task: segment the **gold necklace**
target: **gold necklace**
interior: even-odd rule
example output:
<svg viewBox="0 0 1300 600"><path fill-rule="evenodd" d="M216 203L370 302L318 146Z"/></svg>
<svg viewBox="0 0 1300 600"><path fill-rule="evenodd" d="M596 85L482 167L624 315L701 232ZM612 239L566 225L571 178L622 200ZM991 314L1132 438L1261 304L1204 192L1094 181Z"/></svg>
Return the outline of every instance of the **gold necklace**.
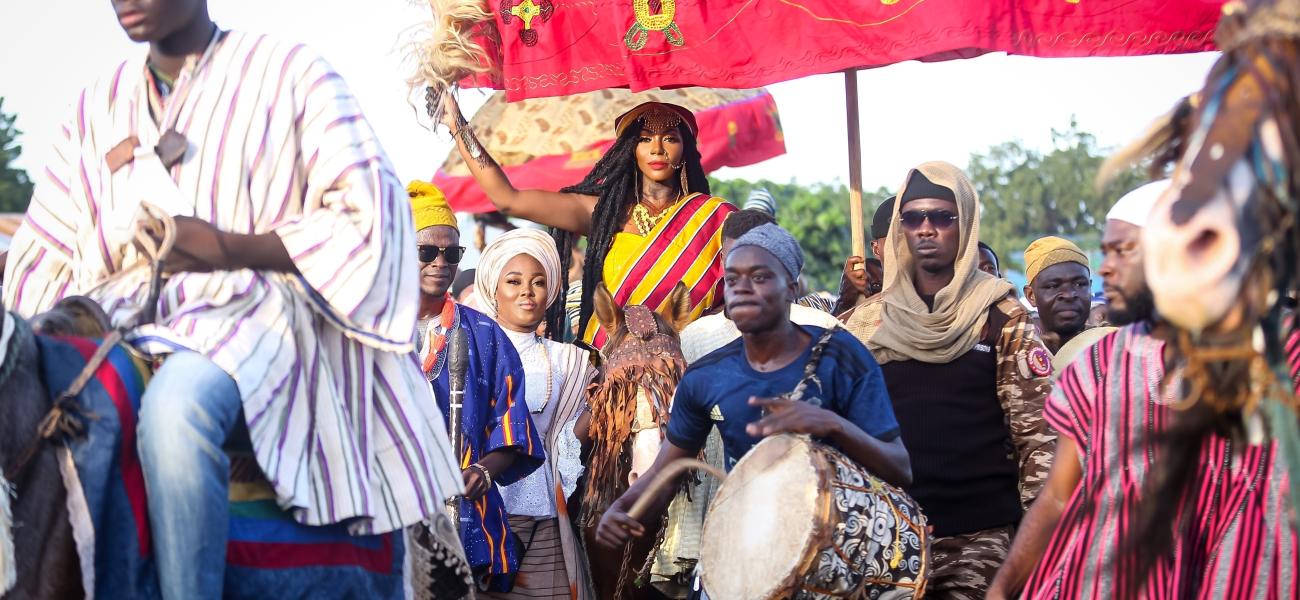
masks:
<svg viewBox="0 0 1300 600"><path fill-rule="evenodd" d="M634 224L642 236L649 235L657 226L667 213L669 208L680 202L680 198L678 198L663 209L656 213L652 214L643 201L640 201L633 207L631 216Z"/></svg>

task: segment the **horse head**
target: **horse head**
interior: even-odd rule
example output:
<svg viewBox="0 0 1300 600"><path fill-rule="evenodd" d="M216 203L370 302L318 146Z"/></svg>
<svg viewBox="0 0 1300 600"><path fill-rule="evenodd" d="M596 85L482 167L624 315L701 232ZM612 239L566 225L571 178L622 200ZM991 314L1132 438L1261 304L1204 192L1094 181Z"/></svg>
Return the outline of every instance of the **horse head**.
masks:
<svg viewBox="0 0 1300 600"><path fill-rule="evenodd" d="M1200 473L1200 446L1207 437L1219 433L1241 443L1261 439L1263 430L1285 448L1300 441L1297 433L1283 327L1284 299L1296 291L1300 241L1297 228L1300 202L1300 0L1246 0L1225 4L1215 41L1224 54L1210 71L1203 89L1182 101L1140 144L1126 152L1132 156L1154 154L1153 174L1174 165L1170 186L1157 201L1143 231L1146 278L1161 317L1176 330L1167 347L1165 380L1183 400L1160 438L1162 459L1147 478L1128 546L1137 568L1126 595L1135 595L1157 560L1172 549L1178 507ZM1291 494L1297 494L1294 465L1278 466L1292 471Z"/></svg>
<svg viewBox="0 0 1300 600"><path fill-rule="evenodd" d="M595 292L595 315L609 334L608 341L602 351L604 359L598 381L589 391L593 447L590 462L590 472L584 502L590 520L606 508L629 484L628 477L644 471L657 452L667 422L672 396L685 368L678 333L690 319L689 290L679 282L657 312L643 305L620 307L603 283Z"/></svg>
<svg viewBox="0 0 1300 600"><path fill-rule="evenodd" d="M1226 4L1215 40L1224 53L1209 73L1204 89L1183 100L1145 144L1157 154L1153 171L1174 164L1170 187L1157 203L1143 232L1147 279L1161 317L1182 331L1177 345L1193 366L1208 361L1220 364L1220 373L1191 382L1192 387L1220 398L1216 408L1225 413L1244 408L1251 385L1251 363L1263 354L1272 367L1282 364L1281 300L1296 291L1300 241L1297 231L1300 214L1300 56L1300 0L1251 1Z"/></svg>

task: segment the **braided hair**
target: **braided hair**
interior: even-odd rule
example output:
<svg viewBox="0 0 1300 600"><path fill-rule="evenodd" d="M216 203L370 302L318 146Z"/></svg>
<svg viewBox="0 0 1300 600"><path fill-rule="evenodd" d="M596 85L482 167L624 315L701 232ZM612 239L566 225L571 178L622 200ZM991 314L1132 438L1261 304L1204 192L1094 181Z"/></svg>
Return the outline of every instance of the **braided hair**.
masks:
<svg viewBox="0 0 1300 600"><path fill-rule="evenodd" d="M633 208L640 200L639 182L641 178L636 156L642 129L637 123L625 130L582 181L560 191L597 197L588 234L587 255L583 271L579 331L579 339L594 311L594 291L601 281L605 258L612 245L615 234L621 231ZM684 148L682 160L689 186L684 192L710 194L709 184L703 168L696 138L683 124L678 129ZM551 231L561 258L561 273L567 272L572 262L572 252L579 235L551 227ZM563 329L564 307L562 302L556 302L548 313L548 335L557 336ZM565 280L559 298L567 297L569 286ZM678 179L674 177L674 184L680 186Z"/></svg>

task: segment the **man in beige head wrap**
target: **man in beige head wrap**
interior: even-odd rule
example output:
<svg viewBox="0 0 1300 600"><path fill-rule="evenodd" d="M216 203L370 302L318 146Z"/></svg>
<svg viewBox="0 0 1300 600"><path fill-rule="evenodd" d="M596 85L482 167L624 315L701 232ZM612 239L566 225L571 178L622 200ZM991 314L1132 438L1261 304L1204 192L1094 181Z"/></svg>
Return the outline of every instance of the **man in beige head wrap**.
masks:
<svg viewBox="0 0 1300 600"><path fill-rule="evenodd" d="M900 189L885 247L885 290L853 314L845 326L867 345L880 364L912 462L914 479L907 491L919 502L934 528L933 569L928 591L940 598L983 598L986 587L1006 555L1013 528L1036 495L1050 467L1054 441L1042 418L1043 400L1050 390L1051 358L1037 336L1026 310L1013 298L1011 284L978 270L979 206L975 190L966 175L952 164L931 161L912 170Z"/></svg>
<svg viewBox="0 0 1300 600"><path fill-rule="evenodd" d="M1029 303L1039 311L1044 344L1053 354L1053 372L1059 372L1080 352L1115 329L1110 327L1088 328L1090 312L1091 269L1088 258L1079 247L1069 240L1054 236L1047 236L1031 242L1024 254L1027 282L1024 291Z"/></svg>

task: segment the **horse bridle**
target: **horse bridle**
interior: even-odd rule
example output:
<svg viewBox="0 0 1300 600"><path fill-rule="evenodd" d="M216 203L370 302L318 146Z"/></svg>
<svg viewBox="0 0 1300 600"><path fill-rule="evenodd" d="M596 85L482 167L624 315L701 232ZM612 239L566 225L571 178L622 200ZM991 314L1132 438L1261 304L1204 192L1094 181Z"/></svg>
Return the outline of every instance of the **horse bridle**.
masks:
<svg viewBox="0 0 1300 600"><path fill-rule="evenodd" d="M48 411L37 426L34 435L14 458L4 466L3 478L12 485L19 481L45 443L57 437L64 440L79 437L85 433L83 418L97 420L97 416L83 408L77 399L111 352L124 338L127 332L155 321L157 305L165 279L163 275L164 263L174 244L176 228L173 218L150 205L142 204L148 215L141 228L137 231L136 240L148 257L151 271L149 291L145 305L127 322L112 330L100 343L81 371L68 387L56 397ZM16 364L19 335L11 336L10 363ZM161 240L154 240L153 235L158 235Z"/></svg>

